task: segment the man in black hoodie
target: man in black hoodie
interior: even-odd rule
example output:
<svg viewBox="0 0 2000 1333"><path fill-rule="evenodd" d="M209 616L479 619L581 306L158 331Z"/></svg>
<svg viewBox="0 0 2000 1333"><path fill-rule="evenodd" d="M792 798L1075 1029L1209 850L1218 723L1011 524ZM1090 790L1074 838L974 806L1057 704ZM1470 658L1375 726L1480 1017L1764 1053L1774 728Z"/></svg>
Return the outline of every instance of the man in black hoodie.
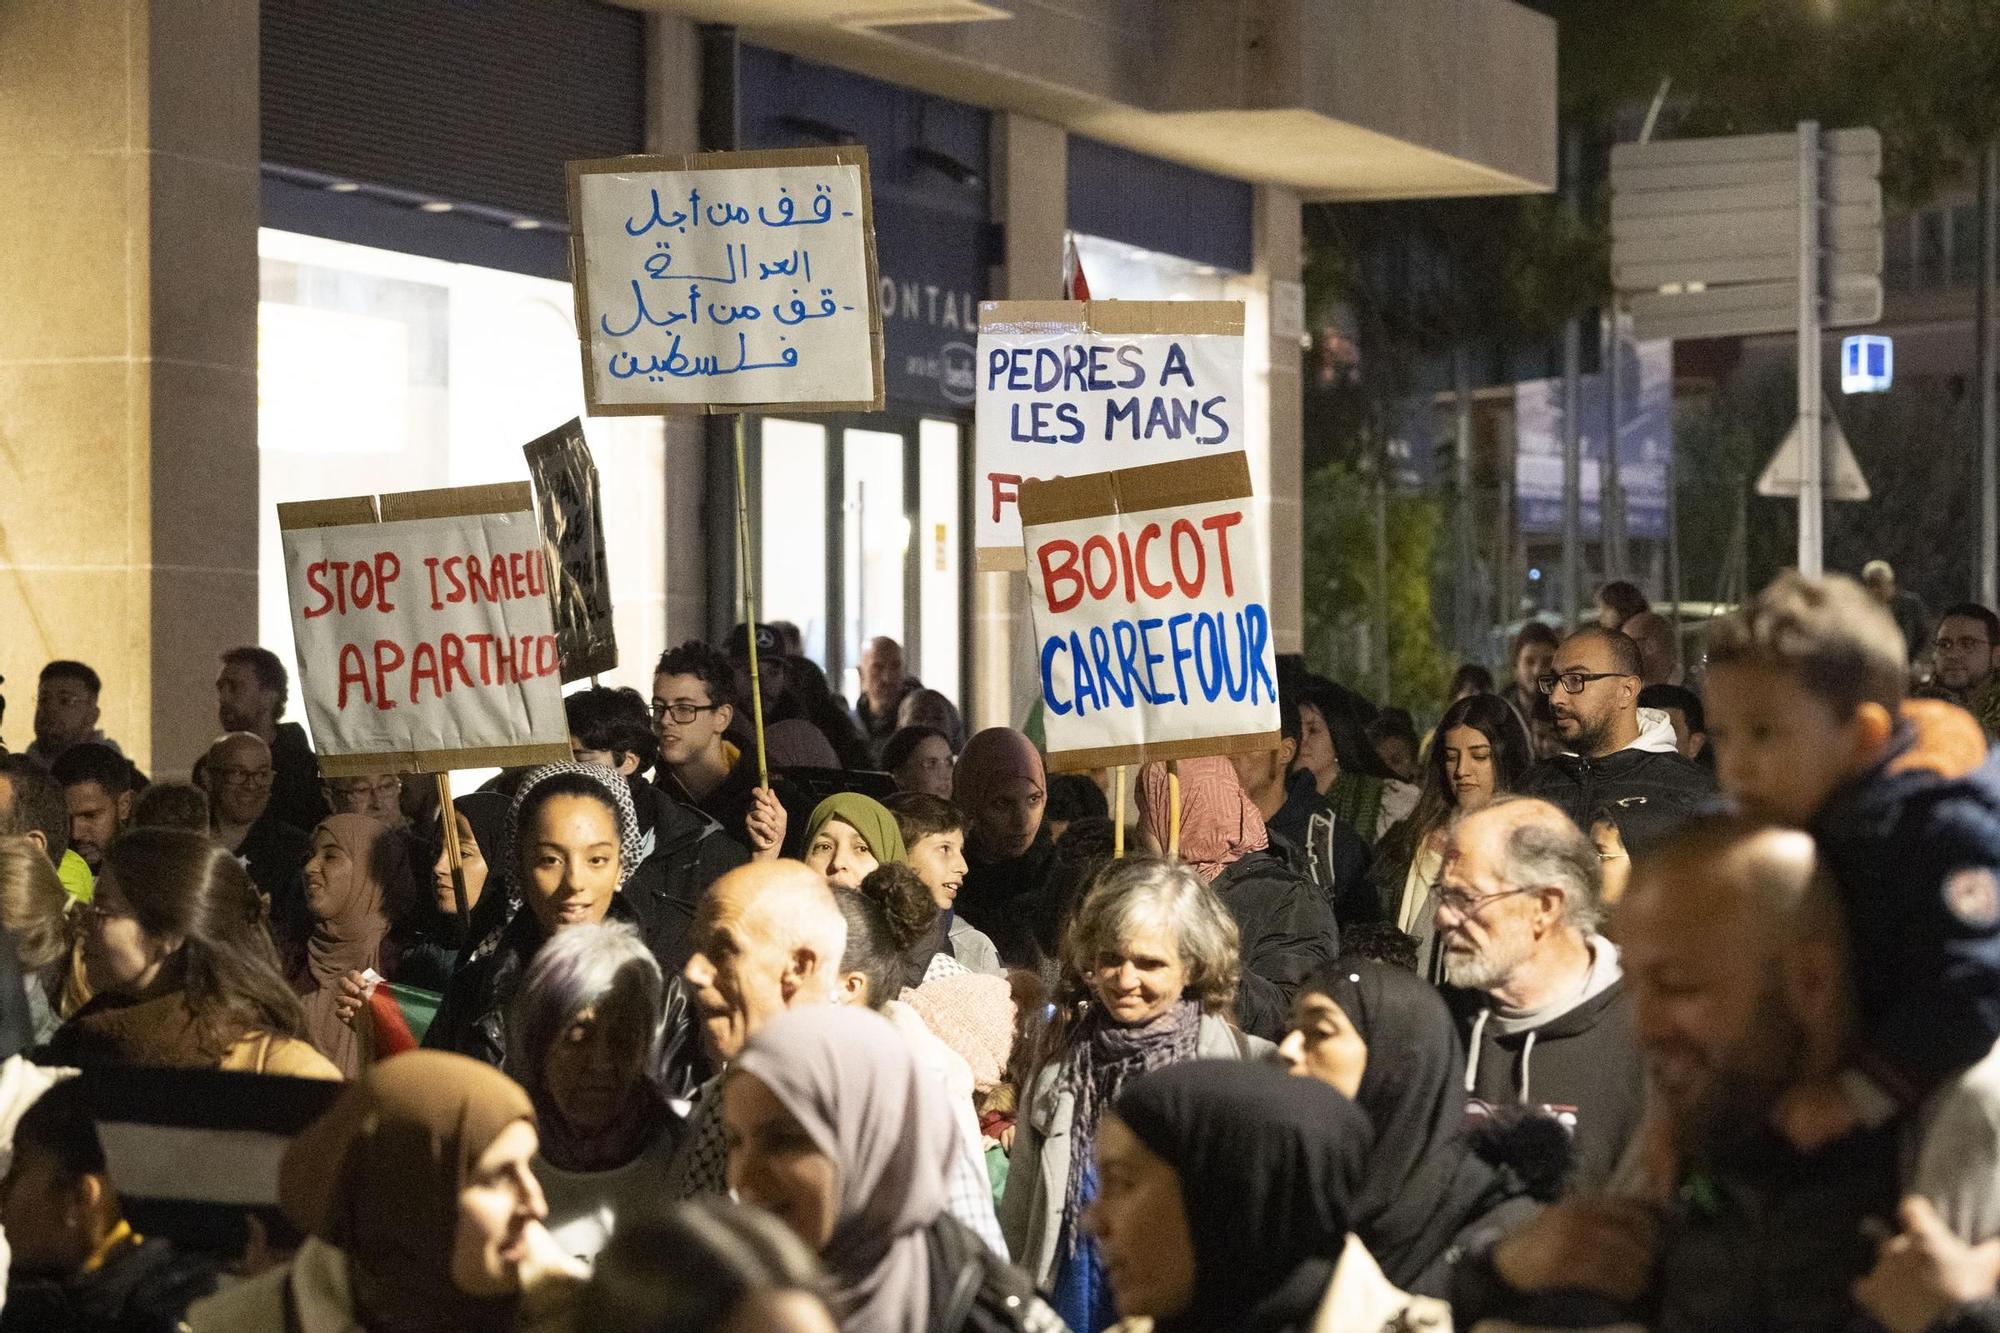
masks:
<svg viewBox="0 0 2000 1333"><path fill-rule="evenodd" d="M1597 849L1566 815L1545 800L1505 797L1458 822L1444 869L1435 920L1453 1010L1466 1040L1468 1082L1476 1107L1498 1109L1527 1104L1547 1111L1572 1130L1574 1188L1597 1187L1610 1176L1638 1125L1642 1109L1641 1059L1616 945L1598 935L1600 874Z"/></svg>
<svg viewBox="0 0 2000 1333"><path fill-rule="evenodd" d="M4 1313L0 1311L0 1333L173 1333L191 1302L214 1291L218 1281L215 1266L205 1259L180 1253L166 1240L139 1236L125 1220L79 1079L66 1079L48 1090L24 1113L14 1132L12 1161L0 1189L0 1218L12 1250Z"/></svg>
<svg viewBox="0 0 2000 1333"><path fill-rule="evenodd" d="M1591 627L1574 632L1558 649L1551 672L1540 679L1541 690L1549 697L1564 752L1531 768L1520 783L1521 794L1542 797L1560 808L1586 831L1601 823L1614 824L1628 852L1642 851L1688 818L1716 790L1712 774L1680 755L1670 720L1658 710L1640 710L1638 698L1643 685L1640 649L1635 641L1620 631Z"/></svg>
<svg viewBox="0 0 2000 1333"><path fill-rule="evenodd" d="M719 824L723 833L754 856L759 850L749 831L749 816L760 807L756 754L751 747L739 747L725 738L739 706L736 671L730 659L699 641L689 641L664 653L656 666L650 711L659 743L658 782L662 791ZM792 814L787 800L784 852L794 855L801 853L805 820ZM787 795L780 783L774 782L780 801Z"/></svg>

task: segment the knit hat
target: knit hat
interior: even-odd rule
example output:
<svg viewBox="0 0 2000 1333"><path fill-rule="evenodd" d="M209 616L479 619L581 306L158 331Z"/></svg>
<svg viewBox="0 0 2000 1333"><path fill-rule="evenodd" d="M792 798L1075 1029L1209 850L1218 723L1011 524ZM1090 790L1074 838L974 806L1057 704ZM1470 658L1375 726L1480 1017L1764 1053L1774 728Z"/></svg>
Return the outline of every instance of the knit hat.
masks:
<svg viewBox="0 0 2000 1333"><path fill-rule="evenodd" d="M918 1013L932 1032L971 1067L976 1091L984 1093L1001 1083L1014 1043L1016 1009L1007 978L966 972L940 977L902 992L900 999Z"/></svg>

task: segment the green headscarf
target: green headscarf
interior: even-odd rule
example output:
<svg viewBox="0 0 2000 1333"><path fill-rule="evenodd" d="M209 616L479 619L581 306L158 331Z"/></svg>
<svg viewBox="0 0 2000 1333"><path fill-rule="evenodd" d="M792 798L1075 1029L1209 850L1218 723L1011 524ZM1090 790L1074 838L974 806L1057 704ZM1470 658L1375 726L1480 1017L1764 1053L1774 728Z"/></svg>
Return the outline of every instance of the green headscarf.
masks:
<svg viewBox="0 0 2000 1333"><path fill-rule="evenodd" d="M841 792L826 798L814 810L808 822L805 838L808 847L827 822L837 819L851 826L860 833L878 862L885 864L906 862L907 853L899 826L893 814L877 801L857 792Z"/></svg>

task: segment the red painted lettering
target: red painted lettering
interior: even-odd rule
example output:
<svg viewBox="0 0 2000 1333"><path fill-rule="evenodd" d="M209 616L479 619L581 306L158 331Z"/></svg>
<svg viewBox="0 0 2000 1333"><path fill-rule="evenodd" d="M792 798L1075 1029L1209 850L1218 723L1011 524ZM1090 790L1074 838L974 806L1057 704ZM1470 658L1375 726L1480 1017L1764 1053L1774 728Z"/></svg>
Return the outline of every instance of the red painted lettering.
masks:
<svg viewBox="0 0 2000 1333"><path fill-rule="evenodd" d="M403 650L394 640L380 639L374 643L374 664L375 704L379 711L392 710L397 704L388 696L387 678L390 673L401 668L407 658Z"/></svg>
<svg viewBox="0 0 2000 1333"><path fill-rule="evenodd" d="M440 640L441 658L440 674L443 688L448 691L451 687L451 677L455 673L469 689L474 683L466 668L464 654L464 642L457 634L445 633Z"/></svg>
<svg viewBox="0 0 2000 1333"><path fill-rule="evenodd" d="M1043 544L1036 553L1042 574L1046 600L1051 612L1059 613L1069 611L1082 600L1084 589L1083 576L1076 571L1079 552L1075 542L1058 539ZM1058 594L1057 587L1062 582L1068 583L1069 591Z"/></svg>
<svg viewBox="0 0 2000 1333"><path fill-rule="evenodd" d="M424 562L427 572L430 591L430 605L432 610L436 611L442 609L438 586L438 567L440 562L437 557L426 557Z"/></svg>
<svg viewBox="0 0 2000 1333"><path fill-rule="evenodd" d="M991 521L999 522L1004 504L1018 502L1018 487L1022 480L1020 475L997 473L990 473L989 478L992 500Z"/></svg>
<svg viewBox="0 0 2000 1333"><path fill-rule="evenodd" d="M420 685L426 678L430 681L435 697L442 698L445 689L440 675L437 646L426 640L418 643L411 652L409 703L418 704Z"/></svg>
<svg viewBox="0 0 2000 1333"><path fill-rule="evenodd" d="M1175 578L1184 596L1193 598L1199 595L1205 582L1206 566L1206 555L1199 535L1191 522L1184 518L1174 520L1170 530L1170 546L1171 564ZM1187 538L1194 550L1194 572L1190 576L1183 567L1183 535Z"/></svg>
<svg viewBox="0 0 2000 1333"><path fill-rule="evenodd" d="M1228 530L1242 521L1244 515L1239 511L1209 516L1201 522L1201 527L1214 534L1218 544L1218 554L1225 595L1233 595L1233 579L1228 546Z"/></svg>
<svg viewBox="0 0 2000 1333"><path fill-rule="evenodd" d="M1100 533L1085 540L1082 552L1082 561L1084 580L1092 601L1102 600L1116 588L1118 579L1118 567L1117 556L1109 539ZM1093 557L1101 553L1105 565L1104 576L1101 586L1094 572Z"/></svg>
<svg viewBox="0 0 2000 1333"><path fill-rule="evenodd" d="M465 557L463 560L469 597L474 603L494 601L490 588L485 579L484 569L475 557Z"/></svg>
<svg viewBox="0 0 2000 1333"><path fill-rule="evenodd" d="M536 676L546 676L557 674L560 669L559 641L552 635L544 635L536 639Z"/></svg>
<svg viewBox="0 0 2000 1333"><path fill-rule="evenodd" d="M1148 597L1156 599L1166 597L1172 590L1172 583L1163 580L1156 583L1149 578L1147 570L1147 549L1149 544L1161 536L1161 529L1159 523L1148 523L1137 540L1134 560L1138 584Z"/></svg>
<svg viewBox="0 0 2000 1333"><path fill-rule="evenodd" d="M545 596L547 587L545 550L538 548L528 554L528 591L530 596L535 597Z"/></svg>
<svg viewBox="0 0 2000 1333"><path fill-rule="evenodd" d="M350 685L358 686L364 703L372 701L369 689L366 661L358 645L344 642L338 652L338 675L337 706L343 713L348 704Z"/></svg>
<svg viewBox="0 0 2000 1333"><path fill-rule="evenodd" d="M318 595L319 599L317 606L308 606L303 611L303 618L310 619L325 615L332 608L332 595L325 585L326 561L315 561L308 565L305 572L306 583L309 591Z"/></svg>
<svg viewBox="0 0 2000 1333"><path fill-rule="evenodd" d="M395 610L395 605L390 599L390 586L400 577L401 569L400 559L393 552L385 551L377 554L375 568L376 599L378 609L386 613Z"/></svg>

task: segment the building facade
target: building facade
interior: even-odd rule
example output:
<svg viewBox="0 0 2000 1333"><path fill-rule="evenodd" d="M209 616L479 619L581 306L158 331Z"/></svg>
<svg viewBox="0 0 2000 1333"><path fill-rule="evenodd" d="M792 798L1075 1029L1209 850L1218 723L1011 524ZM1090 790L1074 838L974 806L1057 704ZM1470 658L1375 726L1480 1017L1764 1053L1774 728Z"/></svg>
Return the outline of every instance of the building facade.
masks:
<svg viewBox="0 0 2000 1333"><path fill-rule="evenodd" d="M50 657L81 657L104 675L103 726L154 773L183 773L212 735L216 655L243 641L291 652L273 505L288 500L522 477L520 445L582 411L569 298L562 162L575 157L860 142L870 149L885 331L887 408L864 416L747 419L752 559L766 617L793 620L841 688L875 633L906 641L914 671L963 702L978 725L1021 720L1031 693L1021 576L972 573L967 530L973 345L979 300L1055 297L1073 238L1097 297L1231 297L1247 303L1254 483L1272 524L1274 626L1281 652L1299 647L1301 207L1309 201L1545 191L1555 181L1555 26L1509 0L1282 0L1272 3L1081 0L504 0L337 4L330 0L19 0L0 39L0 159L14 239L0 263L0 665L17 703L5 741L25 745L33 673ZM663 645L725 630L737 612L732 422L607 417L586 423L604 480L622 666L610 679L643 687Z"/></svg>

